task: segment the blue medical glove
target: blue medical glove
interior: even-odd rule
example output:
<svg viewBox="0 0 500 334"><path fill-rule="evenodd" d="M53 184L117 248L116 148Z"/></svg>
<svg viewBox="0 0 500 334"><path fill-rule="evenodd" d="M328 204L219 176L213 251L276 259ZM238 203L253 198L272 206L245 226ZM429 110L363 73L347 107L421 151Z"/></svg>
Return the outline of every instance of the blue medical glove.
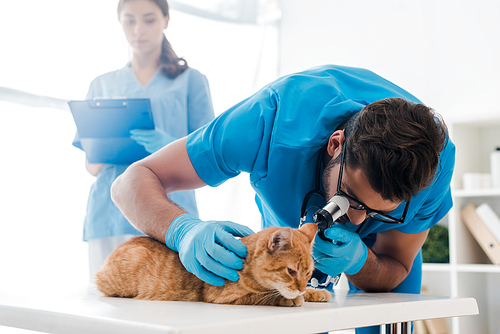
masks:
<svg viewBox="0 0 500 334"><path fill-rule="evenodd" d="M343 272L349 275L356 274L363 266L367 258L368 251L366 246L357 233L350 230L345 226L341 224L337 224L325 230L324 234L327 238L332 240L333 242L323 240L317 234L313 246L313 257L315 261L315 268L333 277Z"/></svg>
<svg viewBox="0 0 500 334"><path fill-rule="evenodd" d="M176 139L168 134L164 131L160 129L133 129L129 131L131 134L130 138L134 140L139 144L145 147L145 150L150 153L154 153L163 147L172 142Z"/></svg>
<svg viewBox="0 0 500 334"><path fill-rule="evenodd" d="M245 236L254 233L250 228L228 221L203 221L190 214L183 214L175 219L171 224L166 232L165 241L166 245L171 249L178 252L181 261L185 268L202 280L212 285L219 286L223 286L225 282L224 278L236 282L239 278L237 271L243 268L243 260L240 258L245 258L247 254L247 248L241 241L234 238L234 236Z"/></svg>

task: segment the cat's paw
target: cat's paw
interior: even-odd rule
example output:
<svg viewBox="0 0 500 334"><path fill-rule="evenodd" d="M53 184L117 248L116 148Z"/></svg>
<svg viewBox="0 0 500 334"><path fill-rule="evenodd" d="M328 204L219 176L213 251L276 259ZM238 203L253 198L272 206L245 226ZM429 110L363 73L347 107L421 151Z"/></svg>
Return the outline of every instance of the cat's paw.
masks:
<svg viewBox="0 0 500 334"><path fill-rule="evenodd" d="M283 306L292 307L297 306L295 307L301 306L304 302L304 297L300 295L293 299L291 299L281 298L279 301L279 306Z"/></svg>
<svg viewBox="0 0 500 334"><path fill-rule="evenodd" d="M316 289L308 287L305 293L304 298L306 302L325 302L329 301L331 297L331 293L327 290L323 289Z"/></svg>

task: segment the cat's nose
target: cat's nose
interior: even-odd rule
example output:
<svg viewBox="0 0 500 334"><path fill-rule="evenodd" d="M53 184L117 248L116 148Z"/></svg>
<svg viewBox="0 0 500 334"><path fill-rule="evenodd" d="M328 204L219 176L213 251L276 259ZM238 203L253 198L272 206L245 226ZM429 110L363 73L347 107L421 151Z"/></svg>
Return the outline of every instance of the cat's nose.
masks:
<svg viewBox="0 0 500 334"><path fill-rule="evenodd" d="M300 296L301 295L303 295L306 291L306 287L299 289Z"/></svg>

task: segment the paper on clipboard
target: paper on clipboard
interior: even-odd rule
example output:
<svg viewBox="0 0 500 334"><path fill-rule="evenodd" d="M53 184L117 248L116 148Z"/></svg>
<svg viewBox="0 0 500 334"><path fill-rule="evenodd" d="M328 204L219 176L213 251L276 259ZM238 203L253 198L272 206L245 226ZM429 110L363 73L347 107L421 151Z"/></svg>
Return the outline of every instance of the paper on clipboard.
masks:
<svg viewBox="0 0 500 334"><path fill-rule="evenodd" d="M130 130L139 128L144 129L154 129L154 122L149 99L139 99L112 98L108 99L99 99L68 102L77 127L82 149L86 152L88 163L130 164L149 155L142 145L138 144L130 138Z"/></svg>

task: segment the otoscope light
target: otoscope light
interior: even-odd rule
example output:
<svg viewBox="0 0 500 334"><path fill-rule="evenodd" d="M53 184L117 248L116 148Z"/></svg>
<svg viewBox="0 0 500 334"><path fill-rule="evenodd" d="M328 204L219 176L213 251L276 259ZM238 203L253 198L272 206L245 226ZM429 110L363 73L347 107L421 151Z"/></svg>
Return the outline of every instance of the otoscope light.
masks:
<svg viewBox="0 0 500 334"><path fill-rule="evenodd" d="M316 212L313 217L313 222L318 224L318 234L321 239L326 240L330 240L324 236L324 230L330 227L334 224L335 220L347 213L349 207L349 203L348 199L340 195L336 195L332 197L324 207Z"/></svg>

